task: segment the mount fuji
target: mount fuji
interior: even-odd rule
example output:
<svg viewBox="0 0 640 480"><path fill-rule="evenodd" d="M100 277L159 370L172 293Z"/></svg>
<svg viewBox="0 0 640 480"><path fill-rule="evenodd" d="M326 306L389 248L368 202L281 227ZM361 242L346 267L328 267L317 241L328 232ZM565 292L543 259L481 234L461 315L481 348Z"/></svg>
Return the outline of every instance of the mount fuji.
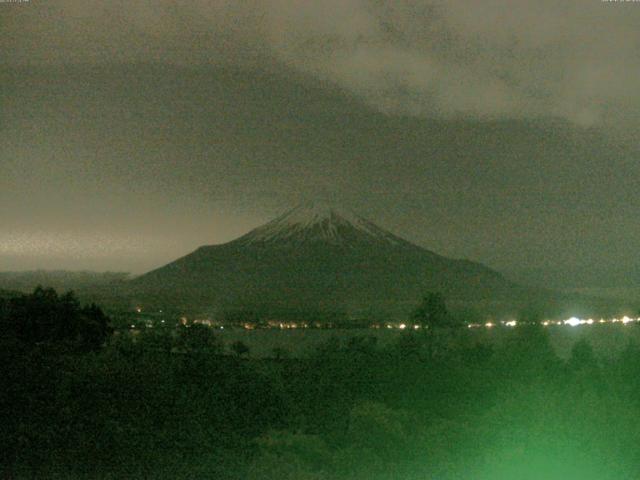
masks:
<svg viewBox="0 0 640 480"><path fill-rule="evenodd" d="M354 246L360 242L373 243L400 244L403 240L384 230L365 219L349 211L340 210L327 204L309 202L296 207L270 222L253 230L235 241L244 245L259 244L286 244L323 243L349 245Z"/></svg>
<svg viewBox="0 0 640 480"><path fill-rule="evenodd" d="M350 318L405 318L427 291L441 291L451 306L479 306L484 309L532 292L505 279L501 274L475 262L446 258L401 238L352 213L321 204L306 203L228 243L201 247L190 254L132 280L129 291L137 301L194 310L220 313L240 309L274 312L292 311L339 312Z"/></svg>

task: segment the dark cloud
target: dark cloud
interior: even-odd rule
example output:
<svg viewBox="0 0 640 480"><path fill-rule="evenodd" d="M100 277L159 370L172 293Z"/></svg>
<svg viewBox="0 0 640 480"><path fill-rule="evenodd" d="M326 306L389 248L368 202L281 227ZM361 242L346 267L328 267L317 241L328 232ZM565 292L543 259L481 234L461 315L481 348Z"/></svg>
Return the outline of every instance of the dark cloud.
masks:
<svg viewBox="0 0 640 480"><path fill-rule="evenodd" d="M490 0L441 2L413 0L328 0L321 2L298 0L193 1L183 2L164 0L134 2L86 0L64 0L49 6L35 2L2 6L4 16L2 52L5 62L36 63L153 61L186 64L216 64L271 65L274 61L335 83L360 96L381 111L443 117L510 118L561 117L583 126L610 124L617 121L634 121L639 101L634 87L640 63L638 55L640 8L631 2Z"/></svg>
<svg viewBox="0 0 640 480"><path fill-rule="evenodd" d="M640 98L636 90L640 4L592 1L428 2L397 0L257 1L135 1L64 0L0 4L0 103L0 269L54 267L144 270L177 257L202 244L228 241L304 198L328 198L353 208L394 231L440 253L483 261L495 266L567 264L625 264L638 250L636 179L640 177L636 139Z"/></svg>
<svg viewBox="0 0 640 480"><path fill-rule="evenodd" d="M204 244L228 241L305 198L324 198L336 201L427 247L448 255L476 259L497 266L519 264L625 262L638 248L636 180L640 175L635 149L615 143L604 132L577 129L562 121L515 121L439 120L382 114L340 91L289 72L269 75L252 70L234 70L228 67L182 68L143 65L21 69L18 77L0 74L9 101L4 103L5 122L0 130L0 162L4 171L0 179L0 262L12 255L11 265L49 266L84 265L139 271L165 262Z"/></svg>

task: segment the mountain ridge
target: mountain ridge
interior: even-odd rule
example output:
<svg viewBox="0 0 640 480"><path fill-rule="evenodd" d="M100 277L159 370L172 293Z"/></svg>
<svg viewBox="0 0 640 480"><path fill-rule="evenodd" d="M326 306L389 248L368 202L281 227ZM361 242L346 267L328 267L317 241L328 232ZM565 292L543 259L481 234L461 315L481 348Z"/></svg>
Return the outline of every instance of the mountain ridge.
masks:
<svg viewBox="0 0 640 480"><path fill-rule="evenodd" d="M202 246L187 255L134 279L129 282L133 296L141 301L152 297L157 302L177 302L183 305L215 312L241 308L265 309L275 306L282 308L344 311L349 316L390 316L404 319L427 291L441 291L451 304L479 303L487 306L501 301L517 292L521 294L524 289L506 279L499 273L477 262L447 258L410 242L349 211L322 204L304 203L228 243Z"/></svg>

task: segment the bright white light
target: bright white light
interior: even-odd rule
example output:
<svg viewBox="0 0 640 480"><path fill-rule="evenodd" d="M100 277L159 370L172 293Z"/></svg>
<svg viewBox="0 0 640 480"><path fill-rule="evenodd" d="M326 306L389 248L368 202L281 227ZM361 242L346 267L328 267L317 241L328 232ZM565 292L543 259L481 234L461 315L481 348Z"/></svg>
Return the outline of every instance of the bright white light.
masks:
<svg viewBox="0 0 640 480"><path fill-rule="evenodd" d="M420 328L420 326L418 325L414 325L414 329L416 330Z"/></svg>
<svg viewBox="0 0 640 480"><path fill-rule="evenodd" d="M588 319L583 323L589 324L587 325L591 325L595 322L594 321L593 319Z"/></svg>
<svg viewBox="0 0 640 480"><path fill-rule="evenodd" d="M491 328L495 325L491 322L486 322L485 325L485 327L490 328Z"/></svg>
<svg viewBox="0 0 640 480"><path fill-rule="evenodd" d="M632 319L627 316L624 316L622 319L622 323L625 324L626 324L633 321Z"/></svg>
<svg viewBox="0 0 640 480"><path fill-rule="evenodd" d="M403 323L399 325L399 328L403 330L404 329L406 328L406 324Z"/></svg>
<svg viewBox="0 0 640 480"><path fill-rule="evenodd" d="M575 317L572 317L564 321L565 326L566 325L569 325L573 327L580 325L582 322L581 320Z"/></svg>
<svg viewBox="0 0 640 480"><path fill-rule="evenodd" d="M550 323L550 321L546 320L542 322L543 327L544 326L548 326Z"/></svg>
<svg viewBox="0 0 640 480"><path fill-rule="evenodd" d="M515 327L517 323L516 320L506 321L505 325L509 327Z"/></svg>

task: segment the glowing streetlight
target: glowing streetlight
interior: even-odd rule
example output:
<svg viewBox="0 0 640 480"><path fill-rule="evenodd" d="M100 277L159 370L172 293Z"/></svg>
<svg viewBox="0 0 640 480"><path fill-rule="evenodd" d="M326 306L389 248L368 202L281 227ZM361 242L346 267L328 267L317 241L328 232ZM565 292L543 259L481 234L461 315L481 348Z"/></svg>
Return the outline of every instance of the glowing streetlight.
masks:
<svg viewBox="0 0 640 480"><path fill-rule="evenodd" d="M564 321L565 326L566 325L569 325L573 327L580 325L582 322L581 320L575 317L572 317Z"/></svg>

